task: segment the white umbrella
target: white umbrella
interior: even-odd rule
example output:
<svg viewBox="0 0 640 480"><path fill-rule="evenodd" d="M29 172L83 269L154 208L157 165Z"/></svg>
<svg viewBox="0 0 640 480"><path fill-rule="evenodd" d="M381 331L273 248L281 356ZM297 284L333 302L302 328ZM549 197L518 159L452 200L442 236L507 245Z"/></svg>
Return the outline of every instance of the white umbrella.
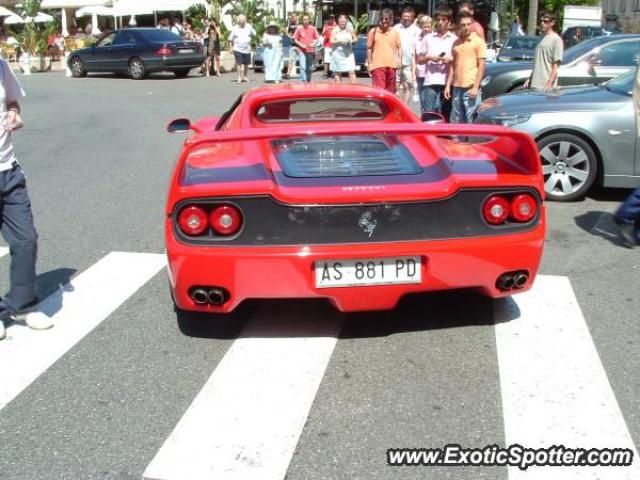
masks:
<svg viewBox="0 0 640 480"><path fill-rule="evenodd" d="M17 15L12 15L5 18L4 23L7 24L17 24L28 23L32 21L36 23L44 23L52 21L53 17L49 15L42 12L38 12L35 17L26 17L24 18Z"/></svg>
<svg viewBox="0 0 640 480"><path fill-rule="evenodd" d="M0 17L6 17L13 16L17 16L17 14L6 8L2 6L0 6Z"/></svg>

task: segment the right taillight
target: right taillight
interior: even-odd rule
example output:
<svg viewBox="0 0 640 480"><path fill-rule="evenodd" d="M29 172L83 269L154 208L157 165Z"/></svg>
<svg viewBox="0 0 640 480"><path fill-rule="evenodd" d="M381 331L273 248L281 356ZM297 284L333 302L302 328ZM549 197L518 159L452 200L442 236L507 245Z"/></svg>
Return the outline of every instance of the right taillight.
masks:
<svg viewBox="0 0 640 480"><path fill-rule="evenodd" d="M199 235L205 232L208 227L208 217L206 212L204 209L197 206L189 206L182 209L178 215L177 219L180 230L185 234L191 236Z"/></svg>
<svg viewBox="0 0 640 480"><path fill-rule="evenodd" d="M483 217L489 224L496 225L504 223L510 215L510 203L505 197L498 195L493 195L485 201L482 209Z"/></svg>
<svg viewBox="0 0 640 480"><path fill-rule="evenodd" d="M525 193L514 196L511 202L511 215L514 220L518 222L527 222L534 218L537 212L538 206L536 199L530 194Z"/></svg>

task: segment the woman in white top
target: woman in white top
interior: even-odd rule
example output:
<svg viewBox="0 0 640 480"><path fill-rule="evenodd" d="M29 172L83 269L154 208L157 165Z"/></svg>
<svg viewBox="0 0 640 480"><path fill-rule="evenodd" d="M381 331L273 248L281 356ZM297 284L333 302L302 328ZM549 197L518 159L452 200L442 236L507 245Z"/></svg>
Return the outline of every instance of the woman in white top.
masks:
<svg viewBox="0 0 640 480"><path fill-rule="evenodd" d="M357 40L356 34L352 30L348 28L348 24L346 15L340 15L337 26L333 28L330 41L332 45L331 64L331 70L334 74L334 80L339 83L343 72L348 72L350 83L356 83L355 64L355 60L352 46Z"/></svg>
<svg viewBox="0 0 640 480"><path fill-rule="evenodd" d="M264 47L263 53L263 57L265 73L265 82L270 83L280 83L282 77L283 61L283 49L282 38L277 24L272 23L267 26L266 31L262 38L262 43Z"/></svg>

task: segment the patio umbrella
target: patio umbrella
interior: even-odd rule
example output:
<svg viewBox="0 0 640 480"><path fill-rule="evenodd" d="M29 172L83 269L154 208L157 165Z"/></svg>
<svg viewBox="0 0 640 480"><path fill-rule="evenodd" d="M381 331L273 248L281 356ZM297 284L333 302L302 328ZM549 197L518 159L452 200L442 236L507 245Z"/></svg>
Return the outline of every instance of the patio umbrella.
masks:
<svg viewBox="0 0 640 480"><path fill-rule="evenodd" d="M17 16L17 14L6 8L2 6L0 6L0 17L2 17Z"/></svg>
<svg viewBox="0 0 640 480"><path fill-rule="evenodd" d="M15 14L10 16L6 17L4 23L7 24L17 24L28 23L32 21L36 23L45 23L53 20L52 16L42 12L38 12L35 17L26 17L24 18Z"/></svg>

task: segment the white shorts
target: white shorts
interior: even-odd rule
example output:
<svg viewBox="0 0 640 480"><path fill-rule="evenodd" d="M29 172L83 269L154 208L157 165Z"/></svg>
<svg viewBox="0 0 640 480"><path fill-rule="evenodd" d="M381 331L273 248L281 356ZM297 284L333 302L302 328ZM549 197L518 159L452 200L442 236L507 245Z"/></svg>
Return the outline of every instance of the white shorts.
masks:
<svg viewBox="0 0 640 480"><path fill-rule="evenodd" d="M401 83L405 82L411 84L413 83L413 79L412 70L411 64L407 66L403 66L397 70L398 72L398 81Z"/></svg>
<svg viewBox="0 0 640 480"><path fill-rule="evenodd" d="M322 63L331 63L331 58L332 48L329 46L325 46L324 49L324 62Z"/></svg>

